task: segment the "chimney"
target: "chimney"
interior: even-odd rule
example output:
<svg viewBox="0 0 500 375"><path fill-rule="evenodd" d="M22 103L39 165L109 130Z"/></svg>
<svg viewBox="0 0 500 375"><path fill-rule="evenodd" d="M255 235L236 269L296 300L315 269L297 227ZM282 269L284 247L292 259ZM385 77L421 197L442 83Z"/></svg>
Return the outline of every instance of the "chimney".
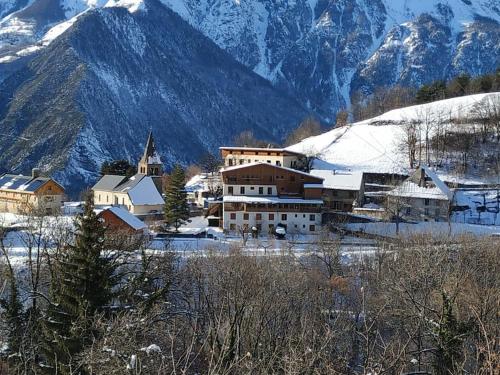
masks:
<svg viewBox="0 0 500 375"><path fill-rule="evenodd" d="M33 168L32 171L32 178L34 179L40 177L41 173L39 168Z"/></svg>

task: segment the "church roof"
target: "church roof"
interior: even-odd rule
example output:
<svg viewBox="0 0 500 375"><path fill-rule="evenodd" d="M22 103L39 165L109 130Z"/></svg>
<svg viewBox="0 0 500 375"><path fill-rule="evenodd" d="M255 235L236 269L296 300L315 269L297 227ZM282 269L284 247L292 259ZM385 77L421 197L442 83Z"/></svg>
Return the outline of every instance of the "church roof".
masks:
<svg viewBox="0 0 500 375"><path fill-rule="evenodd" d="M151 131L150 130L148 137L145 148L144 153L141 159L141 162L145 162L148 164L162 164L161 159L156 150L156 146L155 145L153 136Z"/></svg>

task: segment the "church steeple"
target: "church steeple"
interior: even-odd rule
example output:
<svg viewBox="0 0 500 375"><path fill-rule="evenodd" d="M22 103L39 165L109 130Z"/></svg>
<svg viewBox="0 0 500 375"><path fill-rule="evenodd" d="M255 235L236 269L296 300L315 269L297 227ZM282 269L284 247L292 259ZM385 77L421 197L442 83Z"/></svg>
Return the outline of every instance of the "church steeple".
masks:
<svg viewBox="0 0 500 375"><path fill-rule="evenodd" d="M153 136L150 130L143 155L139 162L138 167L138 173L150 176L161 176L163 173L163 164L159 155L156 150Z"/></svg>

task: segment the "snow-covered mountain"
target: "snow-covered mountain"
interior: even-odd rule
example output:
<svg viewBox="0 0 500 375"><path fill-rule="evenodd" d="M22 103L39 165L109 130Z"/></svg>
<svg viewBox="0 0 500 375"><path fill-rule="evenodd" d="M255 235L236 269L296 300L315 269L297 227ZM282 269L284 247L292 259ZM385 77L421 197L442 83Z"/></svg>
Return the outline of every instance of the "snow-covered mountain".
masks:
<svg viewBox="0 0 500 375"><path fill-rule="evenodd" d="M451 77L461 72L468 72L474 75L492 71L500 65L500 6L497 0L297 0L290 1L264 0L161 0L236 59L278 87L289 92L312 110L327 117L332 117L338 108L347 106L354 90L369 93L377 86L399 84L416 86L435 79ZM3 5L4 18L0 22L0 79L17 68L15 61L48 44L73 22L66 22L90 8L108 6L122 6L134 11L142 7L142 0L7 0L12 6ZM7 11L19 9L22 2L29 4L16 12Z"/></svg>
<svg viewBox="0 0 500 375"><path fill-rule="evenodd" d="M500 65L500 4L495 0L414 0L305 0L299 1L251 0L246 1L232 0L164 0L193 25L242 62L264 77L295 95L317 112L332 115L337 108L346 106L353 91L358 90L369 93L377 86L398 84L417 85L436 79L451 77L462 71L477 74L492 71Z"/></svg>
<svg viewBox="0 0 500 375"><path fill-rule="evenodd" d="M408 124L421 124L415 127L416 142L425 143L425 130L429 131L428 137L430 141L437 133L456 132L466 134L470 132L480 133L479 127L480 121L475 121L484 110L478 111L480 107L493 111L500 109L500 93L488 93L455 98L393 110L376 117L352 124L336 128L320 135L308 138L295 145L288 147L290 151L302 153L319 158L314 163L315 169L329 169L339 171L408 174L410 170L407 148L405 142ZM498 142L494 141L492 145L478 141L478 150L471 144L469 151L470 164L477 167L477 171L469 170L463 176L468 177L487 179L486 169L479 164L489 158L488 151L494 156L498 153ZM457 166L451 158L458 149L450 151L450 155L432 155L433 167L440 167L440 173L447 181L458 176L450 172ZM479 160L473 160L473 156L477 150ZM424 155L422 162L426 163Z"/></svg>
<svg viewBox="0 0 500 375"><path fill-rule="evenodd" d="M153 131L163 160L167 165L194 162L206 151L217 152L217 146L228 143L243 130L251 130L259 138L280 142L308 113L299 103L241 64L169 9L155 0L148 0L140 3L130 3L131 8L111 7L90 10L80 16L69 29L37 53L31 61L0 84L0 167L5 170L24 172L36 166L53 173L71 192L91 182L97 177L100 165L104 160L126 158L135 162L142 153L149 129Z"/></svg>

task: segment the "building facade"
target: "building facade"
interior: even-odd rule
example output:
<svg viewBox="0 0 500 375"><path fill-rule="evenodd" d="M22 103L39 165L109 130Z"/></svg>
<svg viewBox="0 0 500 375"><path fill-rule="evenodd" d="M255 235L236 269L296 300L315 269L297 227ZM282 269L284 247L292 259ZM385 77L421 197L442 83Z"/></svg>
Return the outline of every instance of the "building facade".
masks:
<svg viewBox="0 0 500 375"><path fill-rule="evenodd" d="M409 221L447 221L449 217L454 194L444 182L438 178L436 174L426 166L420 166L407 180L387 194L387 200L386 205L387 213L392 216L399 216L402 220Z"/></svg>
<svg viewBox="0 0 500 375"><path fill-rule="evenodd" d="M226 167L260 162L288 168L299 169L304 169L307 165L307 157L302 154L293 152L280 148L263 148L241 147L221 147L220 149L222 158Z"/></svg>
<svg viewBox="0 0 500 375"><path fill-rule="evenodd" d="M33 169L31 176L5 174L0 177L0 212L7 212L19 214L37 213L50 215L58 213L61 209L62 204L64 197L64 188L54 180L48 177L41 176L39 170Z"/></svg>
<svg viewBox="0 0 500 375"><path fill-rule="evenodd" d="M254 162L252 163L226 167L221 171L223 184L223 208L222 227L227 231L232 232L255 229L260 233L268 234L273 233L277 226L281 226L290 234L303 234L319 232L321 225L321 216L323 201L317 190L306 188L307 184L322 184L322 179L303 172L265 162Z"/></svg>

